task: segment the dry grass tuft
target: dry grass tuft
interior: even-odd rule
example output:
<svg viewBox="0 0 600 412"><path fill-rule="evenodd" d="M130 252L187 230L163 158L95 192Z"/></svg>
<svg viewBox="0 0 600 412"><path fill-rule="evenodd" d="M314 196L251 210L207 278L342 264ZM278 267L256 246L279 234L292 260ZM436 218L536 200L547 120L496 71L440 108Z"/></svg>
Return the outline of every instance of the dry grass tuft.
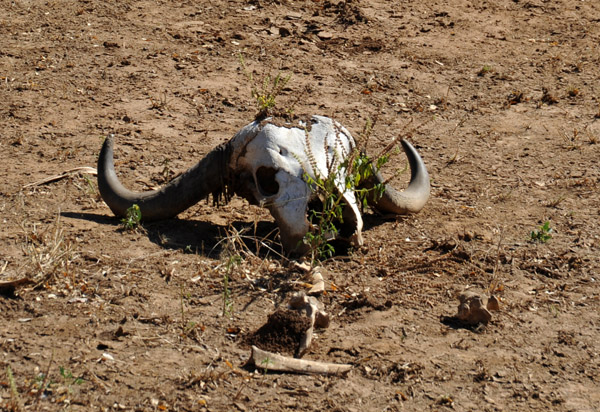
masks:
<svg viewBox="0 0 600 412"><path fill-rule="evenodd" d="M72 272L72 263L76 256L73 251L73 247L70 241L65 239L59 214L54 222L49 226L43 229L39 223L34 223L28 226L27 222L23 222L22 226L25 236L25 243L23 247L24 254L28 258L21 269L35 285L34 288L46 286L53 280L56 280L58 276L70 277L74 282L74 276Z"/></svg>

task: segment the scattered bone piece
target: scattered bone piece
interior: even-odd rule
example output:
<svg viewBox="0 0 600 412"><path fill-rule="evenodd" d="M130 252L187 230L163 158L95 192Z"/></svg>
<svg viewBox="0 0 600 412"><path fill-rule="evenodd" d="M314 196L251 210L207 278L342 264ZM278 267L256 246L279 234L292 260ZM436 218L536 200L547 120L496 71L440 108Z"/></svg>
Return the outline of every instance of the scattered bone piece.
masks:
<svg viewBox="0 0 600 412"><path fill-rule="evenodd" d="M312 337L314 326L325 328L329 326L329 317L327 313L322 310L322 305L315 297L307 296L301 292L293 295L290 300L289 307L292 309L303 311L310 319L311 325L307 330L301 340L297 353L297 357L302 357L303 355L308 349L312 341Z"/></svg>
<svg viewBox="0 0 600 412"><path fill-rule="evenodd" d="M485 298L474 292L464 292L459 295L459 302L457 318L468 324L473 325L481 324L486 325L491 319L491 314L483 303Z"/></svg>
<svg viewBox="0 0 600 412"><path fill-rule="evenodd" d="M23 188L26 188L34 186L38 186L43 185L66 178L70 176L78 173L85 174L97 175L97 171L96 168L84 166L82 167L78 167L67 170L58 175L50 176L35 182L24 185Z"/></svg>
<svg viewBox="0 0 600 412"><path fill-rule="evenodd" d="M315 326L319 328L328 328L330 324L330 319L329 315L325 312L321 311L319 311L316 313L314 325Z"/></svg>
<svg viewBox="0 0 600 412"><path fill-rule="evenodd" d="M499 301L498 298L493 295L488 299L488 301L486 306L489 311L499 311L500 309Z"/></svg>
<svg viewBox="0 0 600 412"><path fill-rule="evenodd" d="M314 312L315 313L321 312L324 316L328 316L323 310L323 304L319 302L317 298L311 296L307 296L302 292L294 293L290 299L288 306L292 309L299 310L303 310L306 312L307 316L312 317Z"/></svg>
<svg viewBox="0 0 600 412"><path fill-rule="evenodd" d="M315 267L312 272L312 285L313 285L310 289L307 294L310 296L314 296L322 294L325 290L325 285L323 277L321 271L323 270L319 267Z"/></svg>
<svg viewBox="0 0 600 412"><path fill-rule="evenodd" d="M287 357L262 350L252 345L252 350L251 359L257 368L274 371L301 373L330 375L344 373L351 370L352 365L346 364L335 364Z"/></svg>
<svg viewBox="0 0 600 412"><path fill-rule="evenodd" d="M300 340L296 355L297 358L301 358L306 352L310 346L312 342L312 338L314 327L315 326L311 326L305 333L301 340Z"/></svg>
<svg viewBox="0 0 600 412"><path fill-rule="evenodd" d="M14 291L14 289L18 286L20 286L28 284L33 283L33 282L30 278L26 277L23 278L6 281L0 281L0 291Z"/></svg>
<svg viewBox="0 0 600 412"><path fill-rule="evenodd" d="M311 268L312 267L308 264L304 262L301 263L296 261L292 261L291 266L295 269L306 273L310 272Z"/></svg>

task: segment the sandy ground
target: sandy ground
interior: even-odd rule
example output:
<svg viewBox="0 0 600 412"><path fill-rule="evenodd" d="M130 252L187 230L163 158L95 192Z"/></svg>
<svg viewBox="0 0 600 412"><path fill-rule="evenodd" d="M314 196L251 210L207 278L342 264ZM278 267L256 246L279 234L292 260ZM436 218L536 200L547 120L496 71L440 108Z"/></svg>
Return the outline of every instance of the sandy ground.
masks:
<svg viewBox="0 0 600 412"><path fill-rule="evenodd" d="M0 218L0 282L24 278L25 283L0 290L0 409L10 411L199 411L279 411L290 410L375 411L530 411L600 411L599 219L600 93L600 4L590 0L404 1L204 1L2 1L0 20ZM364 247L322 262L327 293L319 298L332 319L330 327L319 331L305 358L354 365L344 376L293 375L244 366L250 354L248 337L296 291L307 289L304 274L264 246L277 250L277 236L262 240L275 226L268 212L238 199L219 207L203 202L170 221L146 224L137 231L124 231L98 195L95 176L75 172L60 180L38 183L76 167L94 167L103 138L110 133L117 135L116 166L123 182L135 191L156 187L187 168L254 118L256 107L250 91L278 73L293 75L277 104L299 113L331 115L358 136L369 118L379 118L368 146L373 154L401 135L413 142L427 163L432 181L432 196L422 213L395 220L365 213ZM451 319L457 312L457 293L470 289L500 297L500 309L486 327L463 327ZM551 229L547 242L532 239L546 221ZM396 156L387 173L404 166L404 156ZM240 54L254 79L251 83L241 68ZM232 265L231 253L242 257Z"/></svg>

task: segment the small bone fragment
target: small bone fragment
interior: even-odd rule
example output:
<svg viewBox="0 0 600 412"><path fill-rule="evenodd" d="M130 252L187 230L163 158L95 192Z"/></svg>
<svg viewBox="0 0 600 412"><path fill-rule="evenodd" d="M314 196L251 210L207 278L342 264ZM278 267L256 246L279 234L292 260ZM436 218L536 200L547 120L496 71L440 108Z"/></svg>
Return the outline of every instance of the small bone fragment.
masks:
<svg viewBox="0 0 600 412"><path fill-rule="evenodd" d="M499 306L499 300L493 294L488 300L487 304L486 306L489 311L499 311L500 307Z"/></svg>
<svg viewBox="0 0 600 412"><path fill-rule="evenodd" d="M315 326L311 326L305 333L299 343L299 345L295 356L300 359L306 352L310 346L312 342L312 338L314 327Z"/></svg>
<svg viewBox="0 0 600 412"><path fill-rule="evenodd" d="M30 278L26 277L23 278L6 281L0 281L0 291L9 290L14 290L18 286L25 285L33 282Z"/></svg>
<svg viewBox="0 0 600 412"><path fill-rule="evenodd" d="M308 349L312 341L312 337L314 326L325 328L329 326L329 316L322 309L322 305L315 297L307 296L302 293L295 293L290 300L289 304L289 308L302 311L311 319L311 326L308 328L300 342L296 356L301 358Z"/></svg>
<svg viewBox="0 0 600 412"><path fill-rule="evenodd" d="M290 307L297 310L303 311L310 318L311 326L307 329L299 343L299 346L296 353L296 357L302 357L309 347L312 342L312 337L313 333L316 314L318 310L315 306L310 304L307 297L302 294L294 295L290 301Z"/></svg>
<svg viewBox="0 0 600 412"><path fill-rule="evenodd" d="M96 168L84 166L82 167L78 167L67 170L58 175L50 176L35 182L24 185L23 188L28 188L28 187L44 185L49 183L63 179L77 173L97 175L97 171Z"/></svg>
<svg viewBox="0 0 600 412"><path fill-rule="evenodd" d="M325 285L320 266L313 269L312 276L312 285L313 285L307 294L310 296L314 296L322 294L325 290Z"/></svg>
<svg viewBox="0 0 600 412"><path fill-rule="evenodd" d="M482 324L487 325L491 319L491 314L486 308L480 295L474 292L464 292L459 295L459 304L457 318L471 325Z"/></svg>
<svg viewBox="0 0 600 412"><path fill-rule="evenodd" d="M256 367L268 370L286 372L329 375L345 373L352 369L352 365L346 364L335 364L287 357L262 350L252 345L252 350L251 359Z"/></svg>
<svg viewBox="0 0 600 412"><path fill-rule="evenodd" d="M314 325L315 326L319 328L328 328L330 324L330 318L328 314L322 311L319 311L316 313Z"/></svg>
<svg viewBox="0 0 600 412"><path fill-rule="evenodd" d="M293 261L291 265L292 265L293 268L302 272L308 273L311 269L310 265L309 265L306 263L302 262L302 263L295 261Z"/></svg>
<svg viewBox="0 0 600 412"><path fill-rule="evenodd" d="M328 316L323 310L323 305L315 297L307 296L302 292L299 292L292 295L288 304L289 308L297 310L304 310L307 316L311 317L318 312L321 312L324 316Z"/></svg>
<svg viewBox="0 0 600 412"><path fill-rule="evenodd" d="M328 314L323 309L323 304L316 298L311 296L307 296L300 292L293 295L289 303L289 307L292 309L304 311L306 315L310 318L314 326L321 328L327 328L329 325L330 319Z"/></svg>

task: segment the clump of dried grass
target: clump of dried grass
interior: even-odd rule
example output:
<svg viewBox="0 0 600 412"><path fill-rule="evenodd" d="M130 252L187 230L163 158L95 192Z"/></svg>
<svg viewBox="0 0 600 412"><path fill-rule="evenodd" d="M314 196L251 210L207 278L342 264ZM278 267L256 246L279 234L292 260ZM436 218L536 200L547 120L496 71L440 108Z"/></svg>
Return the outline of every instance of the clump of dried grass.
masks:
<svg viewBox="0 0 600 412"><path fill-rule="evenodd" d="M28 224L23 221L22 226L25 237L25 242L23 246L23 253L27 258L20 272L25 273L29 280L34 283L34 288L46 286L53 280L55 280L60 276L73 278L72 267L72 262L76 257L74 252L72 243L66 239L61 224L60 213L54 222L48 226L44 227L39 223Z"/></svg>

